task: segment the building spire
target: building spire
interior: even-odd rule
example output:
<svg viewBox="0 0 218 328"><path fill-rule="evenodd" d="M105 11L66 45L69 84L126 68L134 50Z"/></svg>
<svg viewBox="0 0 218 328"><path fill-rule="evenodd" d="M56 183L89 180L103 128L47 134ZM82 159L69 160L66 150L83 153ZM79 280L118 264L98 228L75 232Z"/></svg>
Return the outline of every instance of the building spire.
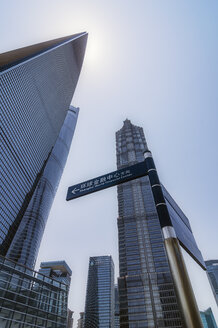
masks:
<svg viewBox="0 0 218 328"><path fill-rule="evenodd" d="M127 118L123 121L124 125L125 126L131 125L131 121Z"/></svg>

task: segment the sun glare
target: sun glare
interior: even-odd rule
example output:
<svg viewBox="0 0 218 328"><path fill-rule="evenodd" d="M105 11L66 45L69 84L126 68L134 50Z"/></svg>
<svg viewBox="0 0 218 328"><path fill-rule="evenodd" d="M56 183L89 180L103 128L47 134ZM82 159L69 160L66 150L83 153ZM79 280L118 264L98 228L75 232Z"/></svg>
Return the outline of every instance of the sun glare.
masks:
<svg viewBox="0 0 218 328"><path fill-rule="evenodd" d="M85 62L89 67L94 67L96 70L96 64L100 69L100 67L105 60L107 55L105 50L105 46L100 37L97 37L99 36L89 34L88 39L86 51Z"/></svg>
<svg viewBox="0 0 218 328"><path fill-rule="evenodd" d="M100 60L101 56L101 49L100 44L96 38L89 36L87 44L86 55L86 61L89 65L93 65L94 64L99 60Z"/></svg>

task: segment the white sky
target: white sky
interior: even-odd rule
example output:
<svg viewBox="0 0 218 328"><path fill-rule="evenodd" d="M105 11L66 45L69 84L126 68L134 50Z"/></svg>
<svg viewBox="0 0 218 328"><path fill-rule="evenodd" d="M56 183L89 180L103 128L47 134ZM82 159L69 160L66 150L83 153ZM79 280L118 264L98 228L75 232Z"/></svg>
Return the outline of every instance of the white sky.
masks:
<svg viewBox="0 0 218 328"><path fill-rule="evenodd" d="M65 201L67 187L74 184L116 169L115 144L115 133L122 125L122 121L128 117L135 124L143 127L158 170L160 179L188 217L198 244L205 259L218 259L217 187L218 183L217 170L218 165L217 144L218 135L217 128L218 37L218 2L214 0L205 1L201 0L109 0L83 0L79 1L61 0L39 0L35 1L21 0L1 0L0 25L1 36L0 53L47 40L84 31L89 33L88 44L83 68L72 104L81 108L78 123L67 164L50 215L39 254L38 264L42 261L65 259L73 271L69 308L75 311L75 320L84 308L85 295L89 256L112 254L118 274L117 228L116 224L117 212L116 187L69 202ZM200 309L205 309L211 305L218 321L217 309L205 273L186 255L186 260Z"/></svg>

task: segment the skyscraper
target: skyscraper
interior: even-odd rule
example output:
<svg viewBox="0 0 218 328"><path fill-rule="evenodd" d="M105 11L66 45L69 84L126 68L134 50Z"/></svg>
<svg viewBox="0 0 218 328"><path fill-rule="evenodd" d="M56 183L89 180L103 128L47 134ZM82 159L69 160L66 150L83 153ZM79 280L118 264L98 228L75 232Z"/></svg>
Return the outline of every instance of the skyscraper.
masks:
<svg viewBox="0 0 218 328"><path fill-rule="evenodd" d="M209 260L205 262L207 268L207 272L213 293L216 300L217 306L218 304L218 260Z"/></svg>
<svg viewBox="0 0 218 328"><path fill-rule="evenodd" d="M9 258L17 262L25 265L29 267L33 267L39 250L40 244L47 220L52 203L65 165L67 158L78 117L78 109L71 106L68 111L58 137L45 165L33 194L24 214L21 222L6 255Z"/></svg>
<svg viewBox="0 0 218 328"><path fill-rule="evenodd" d="M1 129L0 188L0 326L13 328L44 327L65 328L67 323L67 316L69 312L67 307L69 286L69 277L63 275L58 277L58 272L53 270L54 276L46 276L33 270L39 247L53 199L66 161L77 121L78 109L69 106L79 77L84 55L88 33L82 33L19 49L0 55L0 85Z"/></svg>
<svg viewBox="0 0 218 328"><path fill-rule="evenodd" d="M120 308L120 327L124 328L143 327L156 327L160 328L165 327L183 327L180 311L178 304L173 281L166 254L158 216L154 201L149 178L146 176L118 186L118 206L119 214L118 221L119 243L119 262L120 276L118 280ZM143 152L148 150L142 127L134 126L127 118L122 128L116 133L117 165L118 169L120 169L144 160ZM183 216L185 221L189 222L178 206L163 187L164 196L169 200L167 204L170 212L172 216L176 215Z"/></svg>
<svg viewBox="0 0 218 328"><path fill-rule="evenodd" d="M97 257L90 257L89 264L88 279L87 283L86 300L85 307L84 324L84 328L114 328L114 264L111 256L99 256Z"/></svg>
<svg viewBox="0 0 218 328"><path fill-rule="evenodd" d="M17 262L30 267L34 266L40 243L48 215L67 156L75 127L78 113L77 109L71 107L68 111L80 73L84 55L87 37L87 33L82 33L46 42L5 53L0 55L0 79L1 85L0 94L1 116L1 158L0 162L1 176L0 206L1 210L0 231L0 254Z"/></svg>

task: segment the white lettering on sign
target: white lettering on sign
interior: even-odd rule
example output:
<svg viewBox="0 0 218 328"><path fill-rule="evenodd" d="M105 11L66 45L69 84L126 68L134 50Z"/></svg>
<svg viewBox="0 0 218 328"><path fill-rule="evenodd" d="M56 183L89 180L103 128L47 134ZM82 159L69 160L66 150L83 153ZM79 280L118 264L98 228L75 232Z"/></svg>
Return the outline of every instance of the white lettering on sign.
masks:
<svg viewBox="0 0 218 328"><path fill-rule="evenodd" d="M120 170L112 172L100 177L97 177L91 180L83 182L80 184L75 185L68 188L68 193L72 194L67 196L67 200L68 200L82 196L86 194L101 190L121 183L124 183L133 179L136 178L146 175L146 168L143 163L139 163L132 166L124 168Z"/></svg>
<svg viewBox="0 0 218 328"><path fill-rule="evenodd" d="M80 185L79 185L72 190L71 193L75 195L76 193L81 192L85 192L95 188L96 187L101 187L102 185L106 185L113 182L116 182L127 177L129 177L133 174L129 171L131 170L126 170L119 172L111 173L105 176L92 180L85 182Z"/></svg>
<svg viewBox="0 0 218 328"><path fill-rule="evenodd" d="M92 186L93 182L94 181L88 181L87 183L87 187L88 187Z"/></svg>
<svg viewBox="0 0 218 328"><path fill-rule="evenodd" d="M100 183L102 183L106 182L106 177L101 177L100 179Z"/></svg>

